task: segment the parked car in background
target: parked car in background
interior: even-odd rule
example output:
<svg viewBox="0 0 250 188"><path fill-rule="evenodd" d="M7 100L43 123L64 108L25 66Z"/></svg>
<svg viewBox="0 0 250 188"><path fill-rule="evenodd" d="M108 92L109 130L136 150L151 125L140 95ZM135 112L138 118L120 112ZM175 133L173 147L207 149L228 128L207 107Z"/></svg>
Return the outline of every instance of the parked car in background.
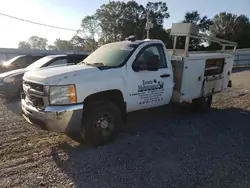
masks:
<svg viewBox="0 0 250 188"><path fill-rule="evenodd" d="M20 96L22 92L22 78L25 72L30 71L37 69L48 68L56 66L62 66L73 65L78 63L85 59L88 55L88 53L84 54L69 54L53 55L49 55L42 58L31 64L25 68L18 69L10 71L0 74L0 96L8 100L12 99L12 98Z"/></svg>
<svg viewBox="0 0 250 188"><path fill-rule="evenodd" d="M1 73L4 72L13 70L18 69L24 68L28 66L34 62L44 57L46 55L40 54L42 55L24 55L16 56L12 58L7 61L3 62L0 69Z"/></svg>

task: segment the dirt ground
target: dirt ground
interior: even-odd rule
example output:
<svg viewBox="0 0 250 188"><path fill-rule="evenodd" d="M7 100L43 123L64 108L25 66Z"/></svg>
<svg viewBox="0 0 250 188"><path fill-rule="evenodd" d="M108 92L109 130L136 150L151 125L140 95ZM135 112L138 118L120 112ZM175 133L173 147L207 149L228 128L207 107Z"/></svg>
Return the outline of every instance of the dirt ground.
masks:
<svg viewBox="0 0 250 188"><path fill-rule="evenodd" d="M62 134L49 133L38 129L26 123L20 115L19 102L6 103L0 100L0 187L81 187L85 188L92 187L113 188L122 187L126 188L133 187L140 187L145 188L152 187L183 188L192 187L223 188L250 187L250 83L250 69L241 69L234 70L233 79L233 87L226 92L215 96L213 103L213 107L209 113L203 114L196 114L190 111L190 105L173 105L140 112L133 113L128 115L128 122L124 127L118 138L114 143L98 148L92 148L86 145L80 145Z"/></svg>

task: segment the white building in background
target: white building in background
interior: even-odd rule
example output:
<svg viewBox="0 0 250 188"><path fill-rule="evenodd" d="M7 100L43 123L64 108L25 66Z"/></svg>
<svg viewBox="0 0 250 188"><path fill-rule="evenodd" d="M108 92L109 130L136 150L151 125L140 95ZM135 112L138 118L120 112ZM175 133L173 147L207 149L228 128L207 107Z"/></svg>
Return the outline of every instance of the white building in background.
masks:
<svg viewBox="0 0 250 188"><path fill-rule="evenodd" d="M235 56L234 65L250 65L250 48L246 49L238 49L236 52Z"/></svg>

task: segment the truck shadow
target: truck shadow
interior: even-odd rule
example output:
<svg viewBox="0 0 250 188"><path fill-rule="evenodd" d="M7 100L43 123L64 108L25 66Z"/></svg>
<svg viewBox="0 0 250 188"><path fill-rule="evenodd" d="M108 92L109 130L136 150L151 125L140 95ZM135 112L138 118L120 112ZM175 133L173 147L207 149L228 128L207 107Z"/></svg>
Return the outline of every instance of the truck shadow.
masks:
<svg viewBox="0 0 250 188"><path fill-rule="evenodd" d="M15 98L10 101L4 100L3 99L3 103L5 107L13 113L18 116L21 116L21 103L20 99L17 99Z"/></svg>
<svg viewBox="0 0 250 188"><path fill-rule="evenodd" d="M61 170L71 178L76 187L161 187L218 187L224 186L227 187L235 185L246 178L250 179L250 176L243 176L245 171L249 171L248 166L250 152L249 148L250 144L250 112L235 108L223 109L224 110L212 109L210 113L202 114L197 114L191 113L188 106L179 107L175 105L171 107L162 107L146 111L129 114L128 122L115 142L101 147L95 148L79 146L75 147L65 143L53 148L51 154L54 161ZM62 153L67 154L67 160L62 158ZM229 172L225 175L225 171Z"/></svg>

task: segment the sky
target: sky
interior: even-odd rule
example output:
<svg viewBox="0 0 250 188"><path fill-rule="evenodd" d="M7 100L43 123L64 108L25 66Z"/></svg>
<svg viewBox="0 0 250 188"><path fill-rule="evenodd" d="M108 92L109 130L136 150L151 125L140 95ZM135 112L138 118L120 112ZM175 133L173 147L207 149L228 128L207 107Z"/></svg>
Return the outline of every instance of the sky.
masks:
<svg viewBox="0 0 250 188"><path fill-rule="evenodd" d="M84 0L0 0L1 5L0 8L0 13L6 14L24 19L65 28L76 29L76 30L80 28L81 20L88 15L92 15L101 5L109 2L109 0L90 0L92 1ZM164 0L169 8L170 18L165 20L164 25L165 28L170 28L171 24L183 20L185 13L188 11L198 10L202 17L205 15L212 19L218 12L230 12L238 15L243 14L247 15L250 19L250 0ZM47 38L50 45L58 38L68 40L75 34L75 32L55 29L23 22L6 17L0 15L0 22L1 26L0 37L0 48L17 48L19 41L27 41L30 36L34 35ZM145 0L136 0L136 2L144 5L149 1ZM151 2L157 1L159 0L151 0Z"/></svg>

